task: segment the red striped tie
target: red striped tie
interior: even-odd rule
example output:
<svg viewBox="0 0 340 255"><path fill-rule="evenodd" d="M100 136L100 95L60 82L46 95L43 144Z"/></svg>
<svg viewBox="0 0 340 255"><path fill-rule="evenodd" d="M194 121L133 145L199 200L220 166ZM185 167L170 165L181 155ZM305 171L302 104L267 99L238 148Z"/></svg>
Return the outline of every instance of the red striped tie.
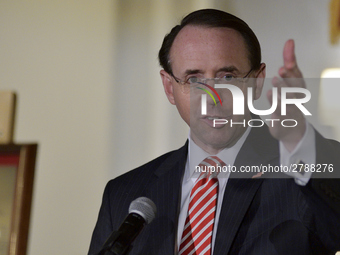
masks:
<svg viewBox="0 0 340 255"><path fill-rule="evenodd" d="M214 225L218 188L217 171L213 172L208 170L206 172L202 172L196 181L192 190L191 191L187 218L186 219L179 250L179 255L211 255L211 248L212 234ZM221 167L225 166L225 163L215 156L210 156L203 160L199 166L202 169L219 169L216 167Z"/></svg>

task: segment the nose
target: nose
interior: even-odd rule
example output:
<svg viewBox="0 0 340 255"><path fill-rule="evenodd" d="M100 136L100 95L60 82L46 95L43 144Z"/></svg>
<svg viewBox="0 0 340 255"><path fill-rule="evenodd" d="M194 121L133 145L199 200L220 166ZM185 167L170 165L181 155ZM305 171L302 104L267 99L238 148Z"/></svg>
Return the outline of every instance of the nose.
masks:
<svg viewBox="0 0 340 255"><path fill-rule="evenodd" d="M214 78L210 79L208 79L205 81L205 85L207 89L210 93L208 97L207 98L207 103L212 105L223 104L223 98L215 88L215 86L216 82Z"/></svg>

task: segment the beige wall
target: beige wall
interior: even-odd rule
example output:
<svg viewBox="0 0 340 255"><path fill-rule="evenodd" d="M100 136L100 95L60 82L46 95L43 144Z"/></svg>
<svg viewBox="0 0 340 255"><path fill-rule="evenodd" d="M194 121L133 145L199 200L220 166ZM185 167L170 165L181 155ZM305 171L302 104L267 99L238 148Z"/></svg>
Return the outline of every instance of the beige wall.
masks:
<svg viewBox="0 0 340 255"><path fill-rule="evenodd" d="M45 1L33 0L31 1L0 1L0 89L14 89L18 94L18 106L15 139L18 142L38 141L39 146L29 244L29 254L36 255L51 254L85 254L98 210L103 187L109 177L110 161L110 122L113 105L111 101L112 81L114 73L114 27L115 10L113 1L68 1Z"/></svg>
<svg viewBox="0 0 340 255"><path fill-rule="evenodd" d="M268 65L268 74L271 78L282 63L281 54L284 41L290 38L296 38L299 63L307 77L319 77L324 68L340 66L340 45L330 46L328 42L328 1L292 0L281 1L265 0L209 0L193 0L189 1L171 0L33 0L28 1L0 1L0 89L12 89L18 92L19 100L15 136L17 142L38 141L39 148L29 245L29 255L86 254L101 201L101 196L107 180L183 144L188 131L178 116L175 107L170 106L163 93L158 71L157 52L165 33L186 14L194 9L215 6L228 10L246 20L258 35L263 47L264 60Z"/></svg>
<svg viewBox="0 0 340 255"><path fill-rule="evenodd" d="M164 1L152 0L148 1L82 0L33 0L29 1L0 1L0 89L12 89L18 93L18 105L15 142L39 142L39 147L29 243L29 255L86 254L98 212L104 187L108 180L172 148L182 145L188 131L183 123L172 128L171 124L179 121L176 110L165 102L158 72L159 70L156 54L164 32L185 13L199 6L205 7L205 1L187 1L178 13L177 8L179 1ZM164 134L172 133L179 136L178 140L168 137ZM159 117L162 121L153 121Z"/></svg>

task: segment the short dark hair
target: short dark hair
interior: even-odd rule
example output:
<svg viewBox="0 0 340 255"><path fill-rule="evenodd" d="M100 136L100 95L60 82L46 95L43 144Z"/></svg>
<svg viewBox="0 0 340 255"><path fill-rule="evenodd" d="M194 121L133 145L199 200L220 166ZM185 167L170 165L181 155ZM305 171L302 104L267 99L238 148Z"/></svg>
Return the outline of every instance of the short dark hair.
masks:
<svg viewBox="0 0 340 255"><path fill-rule="evenodd" d="M182 28L188 25L200 26L213 28L218 27L224 27L233 29L237 31L241 34L244 39L249 53L248 57L253 70L259 70L261 63L261 50L259 42L256 36L252 30L244 21L237 17L233 15L226 12L214 9L203 9L192 12L182 19L180 25L176 25L165 37L158 55L160 64L164 70L170 74L172 74L172 71L170 61L170 50L175 39L178 34Z"/></svg>

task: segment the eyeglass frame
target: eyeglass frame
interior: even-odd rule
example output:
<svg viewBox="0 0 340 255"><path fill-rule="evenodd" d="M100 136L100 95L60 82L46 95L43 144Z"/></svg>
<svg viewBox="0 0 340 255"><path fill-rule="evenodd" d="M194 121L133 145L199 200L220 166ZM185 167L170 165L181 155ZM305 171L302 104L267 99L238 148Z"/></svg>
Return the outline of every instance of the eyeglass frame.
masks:
<svg viewBox="0 0 340 255"><path fill-rule="evenodd" d="M171 72L170 74L178 84L184 85L187 84L191 85L188 81L184 81L178 78ZM248 78L248 77L251 73L253 70L253 68L251 68L249 72L243 77L235 77L235 79L240 80L238 79L242 79L242 83L244 80L244 79ZM224 78L204 78L200 80L203 80L201 81L214 80L220 80ZM205 83L203 82L197 82L203 84ZM264 68L260 68L262 69ZM259 70L261 71L263 70Z"/></svg>

